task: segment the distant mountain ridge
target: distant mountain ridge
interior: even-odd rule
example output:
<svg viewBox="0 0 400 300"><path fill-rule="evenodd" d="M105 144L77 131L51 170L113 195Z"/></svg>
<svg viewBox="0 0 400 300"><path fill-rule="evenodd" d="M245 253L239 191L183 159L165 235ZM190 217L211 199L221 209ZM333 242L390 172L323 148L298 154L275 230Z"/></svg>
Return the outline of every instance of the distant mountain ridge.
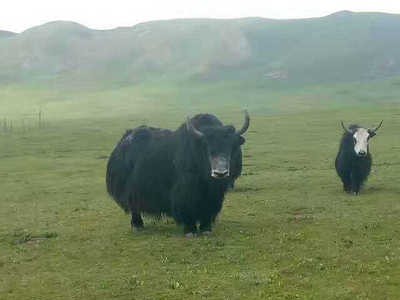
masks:
<svg viewBox="0 0 400 300"><path fill-rule="evenodd" d="M302 83L337 82L381 79L400 75L400 15L377 13L357 13L343 11L319 18L281 20L250 18L221 20L213 19L184 19L146 22L130 27L122 27L109 30L93 30L77 23L65 21L55 21L31 28L19 34L0 31L0 84L19 82L59 82L63 84L88 84L92 82L114 82L127 84L140 81L159 79L166 80L215 80L240 79L272 82Z"/></svg>
<svg viewBox="0 0 400 300"><path fill-rule="evenodd" d="M2 30L0 30L0 38L6 37L10 37L16 35L16 33L8 31Z"/></svg>

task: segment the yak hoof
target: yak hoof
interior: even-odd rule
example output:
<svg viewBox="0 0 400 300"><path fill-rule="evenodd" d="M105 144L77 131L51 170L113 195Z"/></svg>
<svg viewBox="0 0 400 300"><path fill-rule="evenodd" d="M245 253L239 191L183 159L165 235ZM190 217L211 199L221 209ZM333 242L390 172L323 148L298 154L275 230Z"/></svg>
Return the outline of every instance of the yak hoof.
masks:
<svg viewBox="0 0 400 300"><path fill-rule="evenodd" d="M205 231L203 231L201 232L203 236L210 236L212 232L207 230Z"/></svg>
<svg viewBox="0 0 400 300"><path fill-rule="evenodd" d="M142 226L137 226L139 227L133 226L132 228L132 232L133 232L135 233L140 232L144 230L144 227Z"/></svg>
<svg viewBox="0 0 400 300"><path fill-rule="evenodd" d="M195 233L191 232L185 234L185 238L190 239L195 237L197 235Z"/></svg>

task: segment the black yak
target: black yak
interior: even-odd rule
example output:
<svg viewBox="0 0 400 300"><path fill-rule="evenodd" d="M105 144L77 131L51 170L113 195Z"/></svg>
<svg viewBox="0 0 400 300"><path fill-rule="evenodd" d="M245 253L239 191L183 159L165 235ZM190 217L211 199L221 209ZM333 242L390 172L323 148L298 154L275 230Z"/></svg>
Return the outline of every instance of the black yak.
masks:
<svg viewBox="0 0 400 300"><path fill-rule="evenodd" d="M358 195L363 184L367 178L370 172L372 163L372 157L368 147L369 139L376 135L376 131L381 127L383 120L377 127L371 129L367 129L357 125L351 125L347 129L341 121L341 124L344 130L343 136L341 140L339 150L335 161L335 165L338 176L340 177L343 183L343 188L345 192Z"/></svg>
<svg viewBox="0 0 400 300"><path fill-rule="evenodd" d="M221 209L226 191L241 174L242 164L242 158L241 145L246 141L241 135L245 133L249 126L249 115L245 111L245 121L241 129L237 131L232 125L225 126L216 116L209 114L200 114L188 119L175 131L144 126L138 127L132 130L128 130L116 146L111 155L108 162L106 176L107 191L124 211L131 214L131 224L134 229L139 229L143 227L142 213L172 216L178 224L183 224L184 235L191 236L197 233L197 224L201 233L207 234L211 232L213 222Z"/></svg>

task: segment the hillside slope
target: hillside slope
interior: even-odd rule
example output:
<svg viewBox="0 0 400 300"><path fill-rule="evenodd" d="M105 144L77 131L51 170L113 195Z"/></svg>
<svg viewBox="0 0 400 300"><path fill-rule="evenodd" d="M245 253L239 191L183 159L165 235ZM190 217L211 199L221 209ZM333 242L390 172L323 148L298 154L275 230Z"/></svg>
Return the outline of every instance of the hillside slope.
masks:
<svg viewBox="0 0 400 300"><path fill-rule="evenodd" d="M129 83L151 79L180 80L184 79L211 80L237 79L258 80L270 82L307 83L354 81L385 78L400 75L400 15L376 13L355 13L343 11L321 18L290 20L277 20L252 18L225 20L203 19L189 19L147 22L131 27L118 28L111 30L93 30L73 22L59 21L48 23L0 40L0 83L27 81L44 82L53 81L69 84L96 82L108 82Z"/></svg>

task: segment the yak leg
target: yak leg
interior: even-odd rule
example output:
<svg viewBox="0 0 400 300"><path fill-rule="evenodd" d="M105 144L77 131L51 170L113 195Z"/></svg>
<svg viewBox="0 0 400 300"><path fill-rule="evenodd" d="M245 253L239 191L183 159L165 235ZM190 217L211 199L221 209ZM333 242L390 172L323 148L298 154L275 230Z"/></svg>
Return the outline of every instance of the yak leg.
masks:
<svg viewBox="0 0 400 300"><path fill-rule="evenodd" d="M343 185L343 189L346 193L350 193L352 190L352 183L351 172L347 170L344 170L340 175L340 177L342 181Z"/></svg>
<svg viewBox="0 0 400 300"><path fill-rule="evenodd" d="M197 234L197 229L196 220L193 218L187 215L186 215L182 223L183 225L183 229L184 235L188 237L193 236Z"/></svg>
<svg viewBox="0 0 400 300"><path fill-rule="evenodd" d="M143 228L144 226L143 220L140 213L133 211L131 214L131 224L133 229L139 230Z"/></svg>
<svg viewBox="0 0 400 300"><path fill-rule="evenodd" d="M343 190L347 193L351 193L352 189L352 187L351 180L346 178L346 179L341 181L343 181Z"/></svg>
<svg viewBox="0 0 400 300"><path fill-rule="evenodd" d="M139 209L137 205L138 204L134 202L132 198L130 198L129 205L130 205L131 217L131 223L132 229L140 230L141 229L144 227L144 223Z"/></svg>
<svg viewBox="0 0 400 300"><path fill-rule="evenodd" d="M211 233L212 231L212 225L215 220L215 216L209 215L204 215L200 217L200 221L199 230L202 234L207 235Z"/></svg>
<svg viewBox="0 0 400 300"><path fill-rule="evenodd" d="M210 218L206 220L201 220L200 223L199 229L201 233L206 235L211 233L212 229L212 219Z"/></svg>
<svg viewBox="0 0 400 300"><path fill-rule="evenodd" d="M358 162L353 169L352 176L352 189L355 194L358 195L365 181L370 173L371 169L371 158L369 157Z"/></svg>
<svg viewBox="0 0 400 300"><path fill-rule="evenodd" d="M357 170L353 170L352 174L351 175L351 189L354 194L354 195L358 195L360 191L362 181L361 183Z"/></svg>
<svg viewBox="0 0 400 300"><path fill-rule="evenodd" d="M197 227L195 223L191 224L184 224L184 235L187 237L193 237L197 232Z"/></svg>
<svg viewBox="0 0 400 300"><path fill-rule="evenodd" d="M352 174L352 184L351 189L354 194L355 195L359 195L360 190L362 185L362 179L359 173L360 172L354 171Z"/></svg>
<svg viewBox="0 0 400 300"><path fill-rule="evenodd" d="M143 229L144 225L143 220L141 216L140 209L136 201L135 200L134 195L132 195L130 190L126 188L122 196L122 198L126 203L127 201L129 208L130 213L131 211L131 225L132 229L137 230Z"/></svg>
<svg viewBox="0 0 400 300"><path fill-rule="evenodd" d="M351 171L351 161L348 161L348 159L344 159L344 157L342 157L340 153L339 153L335 161L335 166L337 173L341 180L343 184L343 189L346 193L350 193L351 191L352 184Z"/></svg>
<svg viewBox="0 0 400 300"><path fill-rule="evenodd" d="M355 181L353 181L351 190L353 191L354 195L359 195L360 190L361 186L361 184L359 182Z"/></svg>
<svg viewBox="0 0 400 300"><path fill-rule="evenodd" d="M181 212L183 211L174 212L174 217L178 224L183 224L183 227L184 235L188 236L197 234L197 229L196 220L192 214L189 209L188 210ZM177 209L176 206L175 209Z"/></svg>
<svg viewBox="0 0 400 300"><path fill-rule="evenodd" d="M172 214L174 218L177 223L183 225L183 230L185 235L189 237L197 234L197 216L198 204L200 200L200 193L193 187L197 187L199 185L197 176L193 176L189 174L184 174L184 176L179 177L171 192L172 206Z"/></svg>

